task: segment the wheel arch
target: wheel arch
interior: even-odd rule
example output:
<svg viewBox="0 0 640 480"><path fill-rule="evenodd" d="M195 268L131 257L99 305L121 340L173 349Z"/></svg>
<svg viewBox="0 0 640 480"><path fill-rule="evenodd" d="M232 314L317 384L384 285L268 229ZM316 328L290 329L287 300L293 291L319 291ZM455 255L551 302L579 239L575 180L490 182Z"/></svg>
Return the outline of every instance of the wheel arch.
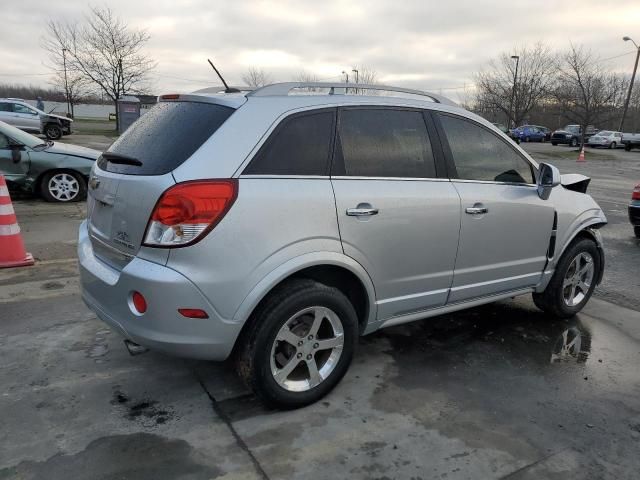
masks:
<svg viewBox="0 0 640 480"><path fill-rule="evenodd" d="M357 314L361 334L369 323L375 321L376 315L375 291L371 279L363 267L353 259L340 253L332 252L314 252L291 259L268 274L250 291L234 315L233 321L243 325L243 331L247 326L253 313L273 290L285 282L295 278L309 278L339 289L348 297L353 304Z"/></svg>
<svg viewBox="0 0 640 480"><path fill-rule="evenodd" d="M600 257L600 263L601 267L596 280L596 285L601 283L604 271L605 261L603 242L599 229L608 223L601 218L592 218L571 234L564 243L554 263L554 269L558 261L564 254L567 249L572 243L581 238L586 238L592 240L596 243Z"/></svg>

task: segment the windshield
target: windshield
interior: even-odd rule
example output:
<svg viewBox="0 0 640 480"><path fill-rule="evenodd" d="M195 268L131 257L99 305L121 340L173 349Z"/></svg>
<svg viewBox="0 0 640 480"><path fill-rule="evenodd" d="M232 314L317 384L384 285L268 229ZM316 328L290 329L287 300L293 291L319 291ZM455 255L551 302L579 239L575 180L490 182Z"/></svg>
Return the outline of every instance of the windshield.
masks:
<svg viewBox="0 0 640 480"><path fill-rule="evenodd" d="M15 141L15 142L28 147L33 148L40 145L46 145L42 140L15 127L0 121L0 131L8 137Z"/></svg>
<svg viewBox="0 0 640 480"><path fill-rule="evenodd" d="M572 133L579 133L580 129L580 127L576 125L568 125L563 129Z"/></svg>

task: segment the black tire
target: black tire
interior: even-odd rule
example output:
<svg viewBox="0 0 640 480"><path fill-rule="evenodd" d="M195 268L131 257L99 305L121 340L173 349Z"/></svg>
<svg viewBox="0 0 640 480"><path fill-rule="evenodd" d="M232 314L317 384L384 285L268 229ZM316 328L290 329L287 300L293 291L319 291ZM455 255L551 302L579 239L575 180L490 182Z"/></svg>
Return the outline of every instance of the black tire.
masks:
<svg viewBox="0 0 640 480"><path fill-rule="evenodd" d="M615 149L617 145L615 141L609 144L609 149Z"/></svg>
<svg viewBox="0 0 640 480"><path fill-rule="evenodd" d="M358 320L354 307L348 299L340 290L309 279L295 279L287 282L275 290L267 297L253 314L240 342L236 358L238 374L245 382L267 406L284 409L298 408L315 402L330 392L339 382L347 371L355 351L358 337ZM271 357L275 342L281 328L300 311L313 306L328 308L336 314L342 324L344 339L342 351L333 370L317 386L305 391L294 392L286 389L277 382L271 371ZM300 360L299 367L305 360Z"/></svg>
<svg viewBox="0 0 640 480"><path fill-rule="evenodd" d="M554 274L544 292L532 294L533 300L537 307L547 313L555 316L559 318L570 318L579 312L586 304L590 298L596 285L596 282L599 277L602 266L600 252L596 244L593 240L583 237L574 241L567 249L558 263ZM594 272L590 287L582 300L574 306L570 306L565 302L564 295L563 282L572 262L579 253L587 253L592 257L594 264Z"/></svg>
<svg viewBox="0 0 640 480"><path fill-rule="evenodd" d="M551 142L552 146L556 146L559 144L556 142Z"/></svg>
<svg viewBox="0 0 640 480"><path fill-rule="evenodd" d="M624 146L625 151L629 152L630 150L631 152L631 146L629 144L625 144L625 148Z"/></svg>
<svg viewBox="0 0 640 480"><path fill-rule="evenodd" d="M640 226L634 226L634 233L637 238L640 238Z"/></svg>
<svg viewBox="0 0 640 480"><path fill-rule="evenodd" d="M570 146L573 147L577 147L578 145L578 140L576 138L572 138L570 142Z"/></svg>
<svg viewBox="0 0 640 480"><path fill-rule="evenodd" d="M46 173L42 176L39 187L41 196L48 202L68 203L81 201L86 198L87 192L87 183L85 177L77 172L68 170L54 170ZM60 177L64 178L65 176L73 179L64 182L70 186L65 190L56 190L52 189L51 181L55 177ZM74 185L73 181L77 182ZM77 188L71 186L77 186Z"/></svg>
<svg viewBox="0 0 640 480"><path fill-rule="evenodd" d="M61 127L59 125L55 124L47 124L44 129L44 133L48 139L53 140L58 140L63 137L63 132Z"/></svg>
<svg viewBox="0 0 640 480"><path fill-rule="evenodd" d="M525 142L528 142L526 143L530 142L530 137L528 136L525 137Z"/></svg>

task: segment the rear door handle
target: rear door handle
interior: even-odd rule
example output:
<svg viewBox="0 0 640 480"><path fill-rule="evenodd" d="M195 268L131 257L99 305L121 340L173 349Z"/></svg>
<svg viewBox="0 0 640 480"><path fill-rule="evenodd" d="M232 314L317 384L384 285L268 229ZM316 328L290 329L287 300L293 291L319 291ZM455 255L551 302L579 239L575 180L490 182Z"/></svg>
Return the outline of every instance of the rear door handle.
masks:
<svg viewBox="0 0 640 480"><path fill-rule="evenodd" d="M475 215L484 214L488 213L488 208L485 207L480 204L476 204L472 207L467 207L464 211L468 214Z"/></svg>
<svg viewBox="0 0 640 480"><path fill-rule="evenodd" d="M377 215L380 211L376 208L371 207L367 208L362 208L358 207L360 208L350 208L346 210L346 215L349 216L370 216Z"/></svg>

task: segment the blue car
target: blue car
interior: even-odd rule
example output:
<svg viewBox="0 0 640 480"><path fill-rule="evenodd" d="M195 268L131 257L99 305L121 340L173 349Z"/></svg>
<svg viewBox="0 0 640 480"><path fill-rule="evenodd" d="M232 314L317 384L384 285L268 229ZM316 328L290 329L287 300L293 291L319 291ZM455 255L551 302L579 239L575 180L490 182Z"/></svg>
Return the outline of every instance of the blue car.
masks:
<svg viewBox="0 0 640 480"><path fill-rule="evenodd" d="M543 128L541 127L529 125L526 125L515 128L512 133L514 137L520 139L518 140L528 142L533 141L537 141L541 142L545 141L547 134Z"/></svg>

